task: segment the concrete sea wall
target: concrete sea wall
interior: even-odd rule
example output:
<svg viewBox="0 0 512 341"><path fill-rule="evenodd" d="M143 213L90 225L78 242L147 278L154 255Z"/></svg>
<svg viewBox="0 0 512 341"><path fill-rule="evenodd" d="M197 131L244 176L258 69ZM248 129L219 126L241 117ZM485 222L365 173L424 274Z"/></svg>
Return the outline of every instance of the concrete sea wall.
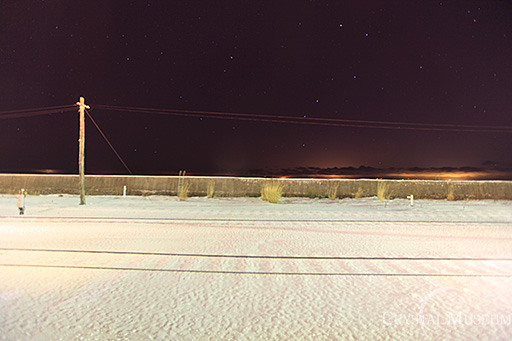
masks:
<svg viewBox="0 0 512 341"><path fill-rule="evenodd" d="M208 187L212 185L216 196L223 197L259 196L263 183L271 181L283 183L283 196L319 198L327 197L328 191L336 189L336 197L340 198L351 197L368 197L377 195L378 184L387 186L387 192L391 198L404 198L412 194L419 199L444 199L448 198L456 200L479 199L512 200L512 181L450 181L404 180L350 179L281 179L238 177L215 177L187 176L182 179L191 186L189 196L206 196ZM91 195L122 195L124 185L127 189L127 195L177 195L179 176L127 176L105 175L86 175L86 194ZM20 188L26 189L29 195L48 194L79 194L79 175L13 174L0 174L0 194L16 194Z"/></svg>

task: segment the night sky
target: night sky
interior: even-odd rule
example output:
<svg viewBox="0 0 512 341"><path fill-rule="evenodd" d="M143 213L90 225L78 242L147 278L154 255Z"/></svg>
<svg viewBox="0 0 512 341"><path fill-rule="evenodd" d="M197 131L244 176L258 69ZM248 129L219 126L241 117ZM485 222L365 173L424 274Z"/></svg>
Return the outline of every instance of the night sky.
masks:
<svg viewBox="0 0 512 341"><path fill-rule="evenodd" d="M177 174L180 169L190 174L289 175L308 173L342 174L344 167L360 167L361 177L369 167L407 173L413 169L429 170L512 171L512 3L508 1L298 1L239 1L19 0L0 1L0 172L78 172L78 113L75 104L81 95L91 107L89 113L134 174ZM88 117L86 132L86 174L124 174L128 173ZM58 106L55 110L36 111Z"/></svg>

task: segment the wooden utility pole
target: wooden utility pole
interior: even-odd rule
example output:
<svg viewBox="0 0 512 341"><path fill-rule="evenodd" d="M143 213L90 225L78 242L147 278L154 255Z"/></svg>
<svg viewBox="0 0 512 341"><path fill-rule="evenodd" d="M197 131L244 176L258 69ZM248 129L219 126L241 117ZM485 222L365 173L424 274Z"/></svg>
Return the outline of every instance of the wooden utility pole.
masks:
<svg viewBox="0 0 512 341"><path fill-rule="evenodd" d="M89 106L85 105L85 101L84 97L80 97L80 101L76 103L79 107L80 118L79 139L79 164L80 186L80 205L85 205L85 109L89 109Z"/></svg>

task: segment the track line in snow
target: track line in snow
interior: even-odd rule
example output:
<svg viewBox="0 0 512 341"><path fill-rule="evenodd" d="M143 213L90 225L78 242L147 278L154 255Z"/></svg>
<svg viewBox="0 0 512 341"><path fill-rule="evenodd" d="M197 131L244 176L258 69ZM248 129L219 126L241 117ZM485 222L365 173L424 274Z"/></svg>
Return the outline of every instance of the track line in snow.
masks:
<svg viewBox="0 0 512 341"><path fill-rule="evenodd" d="M496 261L511 262L512 258L474 258L452 257L366 257L344 256L288 256L266 255L244 255L222 254L181 253L152 252L132 251L93 250L65 249L47 249L25 248L8 248L0 247L0 251L14 251L37 252L73 253L109 254L130 255L144 255L157 256L180 257L220 258L235 258L258 259L276 259L299 260L359 260L400 261Z"/></svg>
<svg viewBox="0 0 512 341"><path fill-rule="evenodd" d="M155 224L178 223L182 222L189 223L218 222L232 223L251 222L274 223L418 223L453 224L512 224L512 221L502 221L484 220L480 221L472 220L414 220L370 219L263 219L241 218L157 218L147 217L143 218L135 217L56 217L34 216L26 216L22 217L14 216L0 216L3 221L28 222L39 221L44 222L83 223L96 222L100 223L119 222L124 222L148 224Z"/></svg>
<svg viewBox="0 0 512 341"><path fill-rule="evenodd" d="M113 267L91 266L61 265L31 264L0 264L0 266L7 267L20 267L43 268L73 269L90 270L132 271L160 272L183 273L214 274L252 275L270 275L293 276L368 276L391 277L485 277L512 278L512 274L440 274L418 273L353 273L331 272L269 272L247 271L206 270L180 269L137 268L129 267Z"/></svg>

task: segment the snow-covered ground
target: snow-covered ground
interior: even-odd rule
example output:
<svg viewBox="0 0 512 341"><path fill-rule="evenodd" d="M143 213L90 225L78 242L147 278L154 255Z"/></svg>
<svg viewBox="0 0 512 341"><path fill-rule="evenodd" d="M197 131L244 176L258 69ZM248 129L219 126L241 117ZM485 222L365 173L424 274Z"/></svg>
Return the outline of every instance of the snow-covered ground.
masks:
<svg viewBox="0 0 512 341"><path fill-rule="evenodd" d="M87 205L81 207L77 196L28 196L26 216L17 216L16 197L3 195L0 200L0 336L6 340L119 340L220 340L445 339L512 339L512 201L416 201L414 208L405 200L393 200L383 204L374 198L337 200L283 199L281 204L272 205L255 198L219 199L193 198L181 203L174 197L87 197Z"/></svg>

